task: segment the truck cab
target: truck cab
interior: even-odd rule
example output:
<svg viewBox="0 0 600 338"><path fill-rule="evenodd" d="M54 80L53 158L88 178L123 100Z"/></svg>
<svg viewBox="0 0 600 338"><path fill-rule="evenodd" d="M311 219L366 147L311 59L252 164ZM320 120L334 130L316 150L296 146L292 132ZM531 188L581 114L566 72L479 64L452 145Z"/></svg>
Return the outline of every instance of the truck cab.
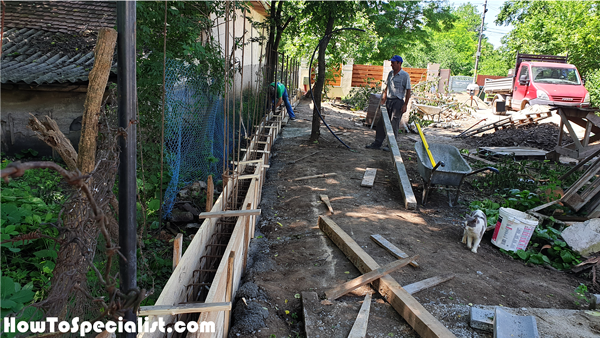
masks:
<svg viewBox="0 0 600 338"><path fill-rule="evenodd" d="M512 110L520 110L530 105L538 104L571 106L584 108L589 106L590 102L589 93L585 88L579 73L575 66L567 63L552 62L522 61L520 64L513 83L511 106Z"/></svg>

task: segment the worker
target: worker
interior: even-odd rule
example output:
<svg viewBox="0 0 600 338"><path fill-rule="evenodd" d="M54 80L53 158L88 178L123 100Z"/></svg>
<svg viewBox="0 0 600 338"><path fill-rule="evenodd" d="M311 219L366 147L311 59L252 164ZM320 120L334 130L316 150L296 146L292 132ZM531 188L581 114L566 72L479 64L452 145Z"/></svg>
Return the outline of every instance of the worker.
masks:
<svg viewBox="0 0 600 338"><path fill-rule="evenodd" d="M286 87L281 83L277 81L277 85L275 89L275 83L270 83L270 92L271 96L275 95L275 97L278 101L275 106L277 107L283 103L284 101L290 120L296 120L296 118L289 100L288 93Z"/></svg>
<svg viewBox="0 0 600 338"><path fill-rule="evenodd" d="M383 90L382 98L380 104L385 104L391 123L395 138L398 139L398 131L400 127L400 122L403 114L407 110L405 103L410 99L411 91L410 77L408 73L401 68L403 61L402 57L395 55L390 59L392 69L389 73L385 84L386 86ZM388 147L381 147L386 135L383 119L381 119L376 128L376 137L374 142L365 147L369 149L381 149L389 151Z"/></svg>

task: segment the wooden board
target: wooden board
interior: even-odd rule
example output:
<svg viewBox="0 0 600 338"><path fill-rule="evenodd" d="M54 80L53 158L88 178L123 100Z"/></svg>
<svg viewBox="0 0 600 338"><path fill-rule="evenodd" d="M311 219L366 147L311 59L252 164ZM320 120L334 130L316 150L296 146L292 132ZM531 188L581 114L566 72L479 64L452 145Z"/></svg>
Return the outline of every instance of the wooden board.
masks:
<svg viewBox="0 0 600 338"><path fill-rule="evenodd" d="M415 299L405 290L390 276L385 276L373 282L379 292L419 335L424 338L445 337L454 337L456 336L434 317ZM318 223L319 227L362 273L369 272L380 267L354 240L327 216L320 216Z"/></svg>
<svg viewBox="0 0 600 338"><path fill-rule="evenodd" d="M245 216L249 216L260 215L262 209L254 209L252 210L232 210L220 211L206 212L200 213L199 217L200 219L207 218L233 217ZM258 178L257 174L254 178Z"/></svg>
<svg viewBox="0 0 600 338"><path fill-rule="evenodd" d="M362 182L361 181L361 186L366 187L373 187L374 183L376 177L377 169L373 168L367 168L365 171Z"/></svg>
<svg viewBox="0 0 600 338"><path fill-rule="evenodd" d="M318 320L320 316L316 313L312 311L320 306L318 296L316 292L301 292L304 320L305 330L307 338L315 338L319 335L317 327Z"/></svg>
<svg viewBox="0 0 600 338"><path fill-rule="evenodd" d="M480 150L486 151L490 153L501 155L513 155L519 157L538 157L544 160L548 151L543 150L529 147L481 147Z"/></svg>
<svg viewBox="0 0 600 338"><path fill-rule="evenodd" d="M442 275L433 277L414 283L407 285L403 287L408 293L413 294L428 288L435 286L452 279L455 277L453 274Z"/></svg>
<svg viewBox="0 0 600 338"><path fill-rule="evenodd" d="M404 252L395 246L395 245L388 241L380 235L378 234L374 234L376 235L371 235L370 238L379 245L385 249L395 257L399 259L406 258L410 257ZM413 261L409 263L409 264L414 267L419 267L418 263L414 261Z"/></svg>
<svg viewBox="0 0 600 338"><path fill-rule="evenodd" d="M416 209L417 205L416 199L408 176L395 138L390 120L387 111L385 107L381 107L381 115L385 124L386 134L389 146L390 146L392 158L396 171L406 210L407 209Z"/></svg>
<svg viewBox="0 0 600 338"><path fill-rule="evenodd" d="M367 293L360 309L356 320L349 334L348 338L363 338L366 336L368 320L369 316L371 301L372 297L371 293Z"/></svg>
<svg viewBox="0 0 600 338"><path fill-rule="evenodd" d="M371 271L325 292L328 300L332 301L356 289L361 286L380 278L408 264L419 256L413 256L415 257L397 260L386 265Z"/></svg>
<svg viewBox="0 0 600 338"><path fill-rule="evenodd" d="M325 203L330 213L333 214L334 212L329 199L327 195L320 195L320 199Z"/></svg>
<svg viewBox="0 0 600 338"><path fill-rule="evenodd" d="M157 316L166 315L173 315L189 313L194 313L218 311L224 311L231 310L232 306L231 302L220 302L218 303L197 303L183 304L175 306L168 305L156 306L141 306L138 312L138 316L148 316L153 315Z"/></svg>

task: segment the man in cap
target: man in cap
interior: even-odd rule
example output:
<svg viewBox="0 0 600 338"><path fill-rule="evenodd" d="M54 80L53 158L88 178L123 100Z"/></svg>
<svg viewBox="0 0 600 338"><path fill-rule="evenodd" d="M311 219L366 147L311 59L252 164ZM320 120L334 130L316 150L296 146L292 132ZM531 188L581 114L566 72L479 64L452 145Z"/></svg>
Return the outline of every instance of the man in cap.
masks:
<svg viewBox="0 0 600 338"><path fill-rule="evenodd" d="M383 91L381 103L386 105L387 112L391 122L394 134L397 140L400 121L402 116L406 111L406 107L405 103L410 99L411 91L410 77L408 73L401 68L403 61L402 57L395 55L390 59L392 69L389 73L385 83L386 87ZM376 137L374 142L365 147L371 149L380 149L386 136L385 127L382 120L377 124L376 131ZM384 147L383 150L390 150Z"/></svg>

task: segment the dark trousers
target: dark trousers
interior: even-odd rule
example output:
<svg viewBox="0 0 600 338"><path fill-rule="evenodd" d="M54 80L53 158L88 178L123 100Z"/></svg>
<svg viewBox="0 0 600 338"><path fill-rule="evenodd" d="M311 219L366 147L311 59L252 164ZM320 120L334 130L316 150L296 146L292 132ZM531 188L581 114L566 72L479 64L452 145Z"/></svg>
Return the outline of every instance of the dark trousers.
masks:
<svg viewBox="0 0 600 338"><path fill-rule="evenodd" d="M398 131L400 126L400 122L402 117L402 108L404 104L404 100L395 98L388 98L385 105L388 115L390 119L394 134L395 138L398 139ZM381 118L377 124L376 129L376 137L373 143L374 146L381 146L386 136L386 132L383 118Z"/></svg>

